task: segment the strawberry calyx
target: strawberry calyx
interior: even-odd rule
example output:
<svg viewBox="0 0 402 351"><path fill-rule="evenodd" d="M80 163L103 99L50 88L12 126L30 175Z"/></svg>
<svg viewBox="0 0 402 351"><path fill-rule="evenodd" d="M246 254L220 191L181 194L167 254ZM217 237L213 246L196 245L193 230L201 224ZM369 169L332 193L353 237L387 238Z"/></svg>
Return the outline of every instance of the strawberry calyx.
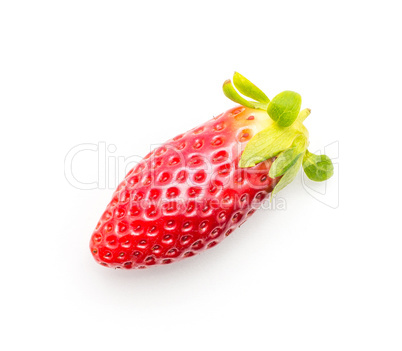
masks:
<svg viewBox="0 0 402 351"><path fill-rule="evenodd" d="M259 163L271 158L275 158L269 173L270 178L281 177L271 194L275 194L293 181L302 165L308 178L314 181L325 181L333 175L333 163L326 155L316 155L308 151L309 139L309 134L303 122L311 113L310 109L301 109L302 98L298 93L291 91L283 91L270 100L266 94L250 81L239 73L235 72L232 80L226 80L223 85L223 91L226 97L239 104L249 108L265 111L271 122L268 127L253 136L247 144L239 162L239 167L243 168L254 167ZM240 93L251 100L243 98Z"/></svg>

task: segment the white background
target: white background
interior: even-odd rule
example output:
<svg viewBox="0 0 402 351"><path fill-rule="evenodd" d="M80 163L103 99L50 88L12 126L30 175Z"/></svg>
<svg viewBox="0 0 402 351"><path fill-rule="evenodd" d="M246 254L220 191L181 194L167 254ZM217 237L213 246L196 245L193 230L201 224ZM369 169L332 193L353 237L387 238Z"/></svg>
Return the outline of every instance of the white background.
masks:
<svg viewBox="0 0 402 351"><path fill-rule="evenodd" d="M400 130L402 89L401 19L399 1L202 1L2 1L0 7L1 235L1 350L238 350L402 350L402 263ZM262 210L220 245L200 255L176 264L139 271L110 270L95 263L88 249L89 238L116 185L102 189L84 190L73 187L64 176L65 158L71 148L82 143L114 145L112 158L147 154L152 144L160 143L203 122L233 106L221 93L221 84L237 70L261 87L271 97L287 88L301 93L304 106L313 110L305 124L310 130L311 151L323 150L328 145L336 167L336 176L327 183L324 197L300 176L279 195L286 203L286 210ZM74 175L83 182L97 181L97 153L86 152L73 162Z"/></svg>

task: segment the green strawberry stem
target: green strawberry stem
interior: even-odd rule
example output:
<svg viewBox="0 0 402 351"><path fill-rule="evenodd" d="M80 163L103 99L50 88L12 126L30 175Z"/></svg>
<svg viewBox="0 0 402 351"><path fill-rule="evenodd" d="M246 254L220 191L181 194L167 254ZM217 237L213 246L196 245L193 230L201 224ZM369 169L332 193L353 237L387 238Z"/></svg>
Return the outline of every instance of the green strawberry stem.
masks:
<svg viewBox="0 0 402 351"><path fill-rule="evenodd" d="M239 166L243 168L252 167L270 158L275 158L269 173L271 178L281 177L271 194L275 194L293 181L302 165L307 176L313 181L325 181L333 175L333 165L330 159L325 155L315 155L307 150L309 143L309 134L303 123L311 112L309 108L301 110L302 97L297 93L290 91L281 92L271 100L255 85L239 73L235 72L233 78L233 85L231 80L226 80L223 85L223 91L226 96L233 101L249 108L267 111L267 118L273 120L269 127L258 133L248 142L239 162ZM240 95L240 93L246 97L254 100L248 100Z"/></svg>

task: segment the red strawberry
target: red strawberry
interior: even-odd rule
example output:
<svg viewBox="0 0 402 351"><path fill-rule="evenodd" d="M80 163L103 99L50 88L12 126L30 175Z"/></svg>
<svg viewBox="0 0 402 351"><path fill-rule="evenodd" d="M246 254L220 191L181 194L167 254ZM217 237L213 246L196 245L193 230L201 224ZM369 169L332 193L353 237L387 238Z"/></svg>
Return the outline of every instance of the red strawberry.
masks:
<svg viewBox="0 0 402 351"><path fill-rule="evenodd" d="M263 146L270 142L258 142L262 133L280 128L287 129L276 125L279 121L267 114L263 109L269 109L268 98L253 85L243 77L237 74L244 81L236 85L243 94L253 98L260 102L239 101L239 96L233 93L231 82L226 82L224 90L227 96L250 107L241 106L233 108L200 126L170 140L149 154L133 169L127 175L115 192L111 201L101 218L91 238L90 247L95 260L105 266L119 268L145 268L150 265L171 263L193 255L214 246L221 241L248 218L274 188L280 179L285 179L294 166L289 163L300 163L301 156L290 158L289 162L276 163L275 176L269 175L275 157L261 157L259 152L245 150L251 157L240 162L243 151L252 139ZM306 136L307 132L304 127L298 126L292 129L292 137L286 148L274 153L280 162L283 153L294 148L295 141L300 135ZM245 91L245 87L254 89L254 93ZM310 161L309 167L316 164Z"/></svg>

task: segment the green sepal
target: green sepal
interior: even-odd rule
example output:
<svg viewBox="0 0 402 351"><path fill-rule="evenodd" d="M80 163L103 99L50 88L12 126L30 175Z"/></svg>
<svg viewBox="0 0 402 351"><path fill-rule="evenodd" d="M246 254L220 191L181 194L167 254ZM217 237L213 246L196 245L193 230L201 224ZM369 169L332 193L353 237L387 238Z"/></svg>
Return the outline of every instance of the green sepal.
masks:
<svg viewBox="0 0 402 351"><path fill-rule="evenodd" d="M250 101L249 101L245 99L237 92L232 83L231 80L226 80L223 85L223 91L226 97L235 102L246 107L248 107L254 109L266 109L266 104L258 102Z"/></svg>
<svg viewBox="0 0 402 351"><path fill-rule="evenodd" d="M282 128L274 124L258 133L248 142L239 162L239 167L245 168L254 166L257 164L277 155L292 146L292 144L296 136L301 134L295 134L294 130L287 128Z"/></svg>
<svg viewBox="0 0 402 351"><path fill-rule="evenodd" d="M268 105L267 110L268 115L281 127L290 127L297 118L299 114L302 100L300 95L298 93L290 91L285 91L280 93L273 98Z"/></svg>
<svg viewBox="0 0 402 351"><path fill-rule="evenodd" d="M223 87L223 91L226 97L233 101L242 105L246 107L252 108L256 108L253 104L242 97L240 95L235 89L232 83L229 79L224 82Z"/></svg>
<svg viewBox="0 0 402 351"><path fill-rule="evenodd" d="M259 163L276 156L268 174L272 178L281 177L272 192L273 196L293 181L302 165L308 177L315 181L325 181L333 175L333 165L330 159L324 155L314 155L307 150L309 134L303 123L310 113L310 109L300 110L302 99L298 93L290 91L281 92L271 100L257 87L241 74L234 72L233 81L229 80L224 82L223 87L224 94L231 100L246 107L253 109L265 110L270 118L268 127L255 135L247 144L239 162L239 167L244 168L253 167ZM252 102L246 98L254 99Z"/></svg>
<svg viewBox="0 0 402 351"><path fill-rule="evenodd" d="M250 81L239 73L235 71L233 78L233 83L236 88L239 92L245 96L255 100L259 102L268 104L270 101L266 94Z"/></svg>
<svg viewBox="0 0 402 351"><path fill-rule="evenodd" d="M274 195L284 188L294 180L301 166L303 159L302 157L299 157L296 161L287 171L276 185L273 191L272 192L272 196Z"/></svg>
<svg viewBox="0 0 402 351"><path fill-rule="evenodd" d="M280 153L273 163L270 169L269 174L270 177L273 178L279 177L289 170L290 166L291 168L303 154L304 153L298 153L298 151L295 146Z"/></svg>
<svg viewBox="0 0 402 351"><path fill-rule="evenodd" d="M302 110L301 110L297 118L297 121L301 122L300 123L304 122L304 121L311 113L311 109L307 108Z"/></svg>
<svg viewBox="0 0 402 351"><path fill-rule="evenodd" d="M324 181L330 178L333 174L334 168L331 160L328 156L324 155L316 155L306 150L303 160L303 167L304 171L309 179L319 182Z"/></svg>
<svg viewBox="0 0 402 351"><path fill-rule="evenodd" d="M293 166L297 161L304 153L307 147L307 139L305 135L300 134L293 140L292 147L280 153L272 165L269 172L269 177L274 178L280 176L287 172L289 168Z"/></svg>

